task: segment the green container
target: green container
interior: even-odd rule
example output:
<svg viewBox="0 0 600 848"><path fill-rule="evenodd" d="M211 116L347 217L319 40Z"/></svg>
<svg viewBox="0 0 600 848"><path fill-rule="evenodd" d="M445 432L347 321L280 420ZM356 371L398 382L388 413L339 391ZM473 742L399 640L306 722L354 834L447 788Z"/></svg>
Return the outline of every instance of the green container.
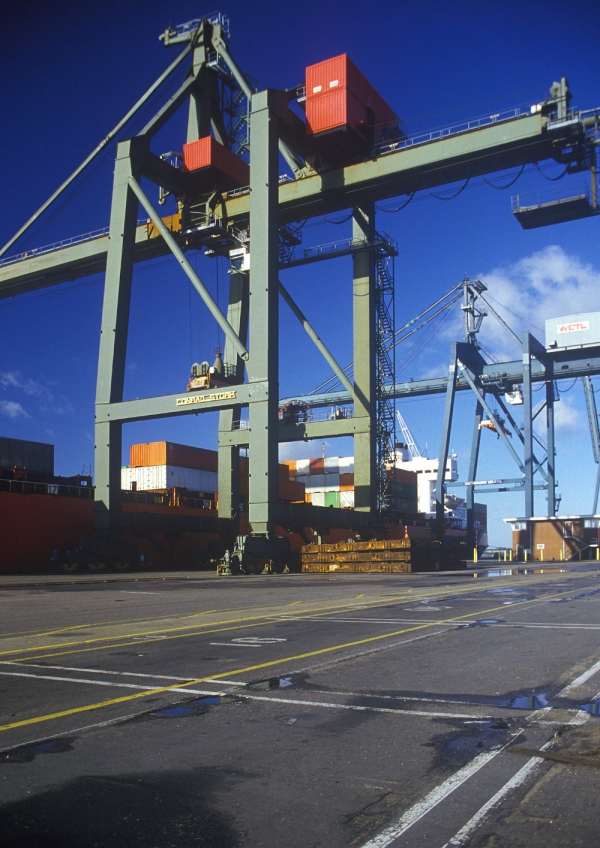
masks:
<svg viewBox="0 0 600 848"><path fill-rule="evenodd" d="M340 491L334 491L332 492L325 492L325 506L339 508L340 504Z"/></svg>

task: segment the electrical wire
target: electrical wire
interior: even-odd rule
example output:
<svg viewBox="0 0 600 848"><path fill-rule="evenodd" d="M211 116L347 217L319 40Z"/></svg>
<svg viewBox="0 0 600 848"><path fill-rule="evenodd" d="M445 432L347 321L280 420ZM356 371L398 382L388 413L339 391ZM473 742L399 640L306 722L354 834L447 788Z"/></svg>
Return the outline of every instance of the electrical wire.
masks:
<svg viewBox="0 0 600 848"><path fill-rule="evenodd" d="M415 196L417 189L415 188L410 194L405 202L399 206L393 209L386 208L379 204L375 204L378 210L387 213L396 213L402 210L408 206Z"/></svg>
<svg viewBox="0 0 600 848"><path fill-rule="evenodd" d="M566 389L561 390L557 384L557 388L558 394L565 394L572 390L575 386L579 378L577 376L573 381L571 385Z"/></svg>
<svg viewBox="0 0 600 848"><path fill-rule="evenodd" d="M544 332L543 328L540 327L527 320L526 318L510 309L488 293L487 297L496 303L512 315L540 332Z"/></svg>
<svg viewBox="0 0 600 848"><path fill-rule="evenodd" d="M428 190L429 194L436 199L445 201L454 199L457 197L466 189L470 182L472 174L470 175L465 182L461 188L452 195L446 197L444 196L434 194L431 190Z"/></svg>
<svg viewBox="0 0 600 848"><path fill-rule="evenodd" d="M507 184L502 186L498 186L489 181L485 176L483 178L484 182L489 186L497 190L505 190L509 188L516 183L523 173L525 168L525 162L515 177Z"/></svg>
<svg viewBox="0 0 600 848"><path fill-rule="evenodd" d="M566 166L564 171L557 177L550 177L544 174L541 169L538 162L534 163L538 170L546 180L551 181L558 181L562 179L566 175L568 171L568 165Z"/></svg>

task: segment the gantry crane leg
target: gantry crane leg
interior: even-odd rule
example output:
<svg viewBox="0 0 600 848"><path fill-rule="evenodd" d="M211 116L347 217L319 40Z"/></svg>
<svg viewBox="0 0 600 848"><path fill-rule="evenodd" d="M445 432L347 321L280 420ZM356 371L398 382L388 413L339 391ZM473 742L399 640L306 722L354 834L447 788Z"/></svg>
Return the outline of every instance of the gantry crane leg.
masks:
<svg viewBox="0 0 600 848"><path fill-rule="evenodd" d="M250 173L251 187L250 212L250 237L251 253L249 327L251 352L247 364L249 382L262 381L266 383L267 397L249 405L249 520L254 534L268 535L274 533L276 526L272 508L278 504L278 459L279 353L278 309L279 305L278 268L278 123L272 99L274 93L267 89L252 96L251 107L252 146Z"/></svg>
<svg viewBox="0 0 600 848"><path fill-rule="evenodd" d="M376 378L375 261L374 250L366 250L353 254L353 316L354 350L354 418L369 419L368 432L354 434L355 510L375 513L377 489L376 462ZM375 210L373 202L369 202L355 209L353 214L352 229L352 239L363 239L371 245L375 239Z"/></svg>
<svg viewBox="0 0 600 848"><path fill-rule="evenodd" d="M134 139L119 143L115 167L110 225L110 233L104 293L96 394L96 404L117 403L123 400L126 354L138 204L137 198L129 186L129 177L139 178L141 169L132 155L138 140ZM96 476L95 521L97 530L107 530L117 525L120 509L122 433L122 422L117 421L95 424L95 472Z"/></svg>

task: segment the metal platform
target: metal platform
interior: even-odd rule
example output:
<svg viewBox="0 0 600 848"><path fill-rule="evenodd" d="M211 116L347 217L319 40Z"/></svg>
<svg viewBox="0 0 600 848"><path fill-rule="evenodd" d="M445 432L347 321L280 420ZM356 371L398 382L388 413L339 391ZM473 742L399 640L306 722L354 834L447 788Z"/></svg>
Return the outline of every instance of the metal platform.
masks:
<svg viewBox="0 0 600 848"><path fill-rule="evenodd" d="M514 204L515 199L519 204L519 197L513 198L513 214L524 229L532 229L581 219L593 216L599 212L598 208L593 205L587 193L583 192L572 197L560 198L547 202L541 202L534 205L522 206Z"/></svg>

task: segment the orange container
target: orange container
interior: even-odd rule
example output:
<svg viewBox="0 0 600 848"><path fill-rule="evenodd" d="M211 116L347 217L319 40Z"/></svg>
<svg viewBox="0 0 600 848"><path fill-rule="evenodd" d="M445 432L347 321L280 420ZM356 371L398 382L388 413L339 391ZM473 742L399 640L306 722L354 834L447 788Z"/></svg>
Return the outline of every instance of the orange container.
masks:
<svg viewBox="0 0 600 848"><path fill-rule="evenodd" d="M343 54L306 67L306 92L307 100L336 88L349 88L359 99L363 99L367 89L372 87L356 66L349 58L347 54Z"/></svg>
<svg viewBox="0 0 600 848"><path fill-rule="evenodd" d="M340 474L339 477L340 490L348 491L354 488L354 473L346 473L344 474Z"/></svg>
<svg viewBox="0 0 600 848"><path fill-rule="evenodd" d="M362 135L366 140L368 129L368 115L367 110L348 89L343 88L327 92L317 97L306 100L306 131L308 136L337 129L349 127Z"/></svg>
<svg viewBox="0 0 600 848"><path fill-rule="evenodd" d="M375 135L378 136L377 126L397 124L398 118L396 114L345 53L306 68L306 90L307 134L313 134L333 127L314 128L331 120L343 110L345 105L346 120L341 122L357 129L359 125L368 121L367 109L372 111L375 124ZM334 94L345 89L348 95L326 98L330 102L317 103L319 98Z"/></svg>
<svg viewBox="0 0 600 848"><path fill-rule="evenodd" d="M131 445L130 450L130 463L131 467L166 465L173 465L183 468L210 471L217 471L218 465L217 452L201 448L167 442L157 442Z"/></svg>
<svg viewBox="0 0 600 848"><path fill-rule="evenodd" d="M249 170L249 165L239 157L219 143L212 136L208 136L183 145L183 171L188 172L211 168L234 181L239 186L248 186L250 181Z"/></svg>

